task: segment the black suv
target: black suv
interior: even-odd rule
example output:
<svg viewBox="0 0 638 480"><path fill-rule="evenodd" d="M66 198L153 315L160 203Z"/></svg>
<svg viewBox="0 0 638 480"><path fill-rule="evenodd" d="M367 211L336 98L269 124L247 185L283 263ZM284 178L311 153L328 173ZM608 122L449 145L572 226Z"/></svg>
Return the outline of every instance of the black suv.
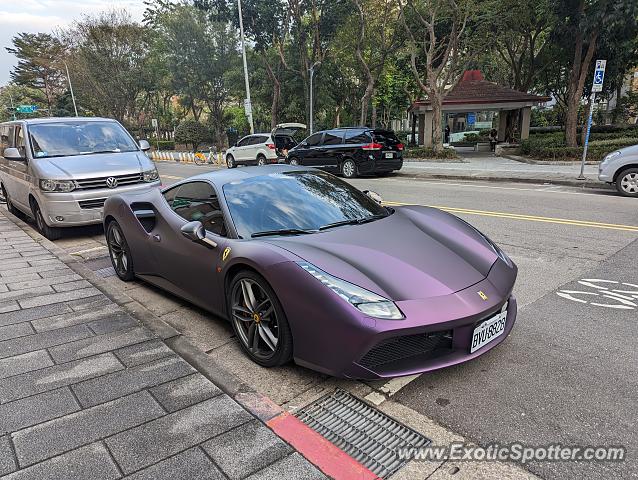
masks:
<svg viewBox="0 0 638 480"><path fill-rule="evenodd" d="M363 127L354 127L350 128L340 128L318 132L308 137L288 152L287 163L294 165L312 166L340 173L347 178L353 178L360 174L386 174L402 168L403 162L402 154L404 146L398 139L393 131Z"/></svg>

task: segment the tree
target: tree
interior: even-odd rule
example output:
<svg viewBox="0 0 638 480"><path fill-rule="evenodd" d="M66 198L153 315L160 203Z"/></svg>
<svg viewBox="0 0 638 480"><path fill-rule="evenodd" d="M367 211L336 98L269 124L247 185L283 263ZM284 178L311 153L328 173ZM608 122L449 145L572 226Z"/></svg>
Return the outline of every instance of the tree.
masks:
<svg viewBox="0 0 638 480"><path fill-rule="evenodd" d="M42 92L50 113L55 101L55 97L63 90L64 78L60 67L64 58L66 49L63 43L57 38L49 34L43 33L32 34L28 33L21 33L12 38L13 46L5 49L18 58L18 63L10 75L15 84L38 90Z"/></svg>
<svg viewBox="0 0 638 480"><path fill-rule="evenodd" d="M97 114L116 118L121 121L137 121L137 101L140 94L152 84L152 78L148 75L147 62L149 51L149 32L143 26L132 21L128 13L124 11L109 11L94 17L86 17L74 23L70 30L64 32L64 37L70 46L69 66L74 87L80 103Z"/></svg>
<svg viewBox="0 0 638 480"><path fill-rule="evenodd" d="M175 132L175 142L192 146L193 151L196 151L201 144L213 141L211 129L200 123L194 120L186 120L179 124Z"/></svg>
<svg viewBox="0 0 638 480"><path fill-rule="evenodd" d="M447 92L457 84L471 57L468 24L472 19L473 10L475 6L472 0L407 0L406 6L400 1L402 22L408 37L408 46L411 57L411 65L415 79L422 92L426 94L432 109L433 148L435 152L442 151L442 104Z"/></svg>

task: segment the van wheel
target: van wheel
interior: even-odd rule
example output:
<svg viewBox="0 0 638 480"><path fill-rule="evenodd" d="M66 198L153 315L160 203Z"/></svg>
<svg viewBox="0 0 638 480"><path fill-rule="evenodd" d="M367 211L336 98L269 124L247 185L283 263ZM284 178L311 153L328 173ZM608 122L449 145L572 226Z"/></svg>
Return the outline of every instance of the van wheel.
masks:
<svg viewBox="0 0 638 480"><path fill-rule="evenodd" d="M3 184L0 184L2 195L5 200L7 207L8 211L12 214L16 216L20 216L20 211L13 205Z"/></svg>
<svg viewBox="0 0 638 480"><path fill-rule="evenodd" d="M630 168L621 172L618 176L616 180L616 188L619 193L624 196L631 197L638 197L638 168Z"/></svg>
<svg viewBox="0 0 638 480"><path fill-rule="evenodd" d="M341 167L341 171L342 175L346 178L356 178L357 176L357 170L356 165L352 159L347 159L342 163Z"/></svg>
<svg viewBox="0 0 638 480"><path fill-rule="evenodd" d="M31 205L34 218L35 218L37 228L40 233L46 238L50 240L56 240L62 237L62 232L60 228L52 227L48 226L44 220L41 210L39 206L35 200L33 200Z"/></svg>

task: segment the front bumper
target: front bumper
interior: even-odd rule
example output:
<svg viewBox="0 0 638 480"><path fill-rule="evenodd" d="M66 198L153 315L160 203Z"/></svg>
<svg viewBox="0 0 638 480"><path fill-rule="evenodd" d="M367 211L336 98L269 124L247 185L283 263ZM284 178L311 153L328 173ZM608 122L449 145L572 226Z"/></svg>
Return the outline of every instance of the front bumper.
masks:
<svg viewBox="0 0 638 480"><path fill-rule="evenodd" d="M141 183L114 189L101 189L79 190L68 193L49 193L38 190L34 193L47 224L53 227L82 226L102 223L103 211L103 206L106 199L114 195L130 193L141 193L147 190L160 187L160 180L149 183Z"/></svg>
<svg viewBox="0 0 638 480"><path fill-rule="evenodd" d="M601 163L599 166L599 171L598 178L601 182L610 183L614 182L614 176L616 169L612 168L608 165Z"/></svg>

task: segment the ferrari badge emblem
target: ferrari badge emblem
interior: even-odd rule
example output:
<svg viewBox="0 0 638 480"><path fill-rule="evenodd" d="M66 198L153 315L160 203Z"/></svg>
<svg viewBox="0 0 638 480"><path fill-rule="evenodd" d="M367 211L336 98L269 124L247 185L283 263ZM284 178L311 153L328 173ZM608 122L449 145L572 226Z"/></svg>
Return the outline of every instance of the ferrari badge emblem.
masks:
<svg viewBox="0 0 638 480"><path fill-rule="evenodd" d="M488 296L482 291L478 291L477 293L481 298L482 300L486 301L488 300Z"/></svg>
<svg viewBox="0 0 638 480"><path fill-rule="evenodd" d="M222 261L226 261L226 260L229 255L231 251L231 249L230 247L226 247L223 252L222 257Z"/></svg>

